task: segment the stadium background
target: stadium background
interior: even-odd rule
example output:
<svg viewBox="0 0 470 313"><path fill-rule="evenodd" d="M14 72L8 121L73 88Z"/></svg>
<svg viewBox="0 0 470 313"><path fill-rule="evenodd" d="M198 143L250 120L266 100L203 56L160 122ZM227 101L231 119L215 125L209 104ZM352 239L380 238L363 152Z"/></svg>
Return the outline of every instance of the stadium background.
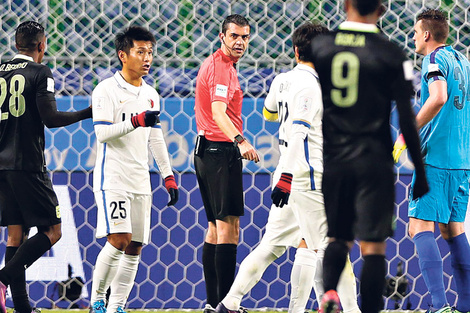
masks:
<svg viewBox="0 0 470 313"><path fill-rule="evenodd" d="M227 14L238 13L247 16L252 26L250 47L238 66L240 82L245 93L243 113L246 136L260 152L262 161L258 164L247 163L244 169L244 184L246 192L246 214L241 220L242 230L237 259L240 263L258 242L263 232L270 205L270 175L278 160L276 125L262 121L261 113L264 97L275 74L291 69L294 65L290 36L294 29L308 19L319 21L332 29L345 19L341 1L326 0L300 1L277 0L237 1L138 0L132 1L100 0L1 0L0 5L0 59L4 61L14 56L14 30L20 22L31 19L41 22L47 29L48 51L44 62L50 66L55 77L58 105L61 110L76 110L89 106L91 92L98 82L112 74L119 67L112 42L116 33L125 26L136 23L149 28L157 38L153 67L146 80L162 94L162 122L180 190L180 199L175 207L165 207L168 195L152 162L152 184L154 191L151 243L143 249L141 265L128 304L129 308L160 309L165 308L194 309L204 307L205 293L201 261L201 253L206 219L197 187L191 155L195 139L194 102L194 86L198 68L204 59L219 47L218 34L221 22ZM33 304L40 307L63 306L87 307L93 264L105 240L95 240L96 210L91 187L95 140L91 120L64 128L46 130L48 167L60 198L64 223L64 236L61 242L27 271L28 284ZM389 239L387 252L389 277L395 277L401 266L404 272L400 281L408 281L408 287L402 285L385 300L385 308L426 309L430 301L418 267L418 260L412 242L406 233L408 184L410 180L409 163L405 156L397 166L396 197L397 218L395 236ZM425 7L440 8L449 13L451 28L449 43L468 56L470 47L469 0L455 1L388 0L384 2L388 9L380 21L380 28L388 38L401 46L415 63L417 88L421 59L413 54L413 27L415 14ZM268 269L260 282L241 304L249 308L286 308L288 304L290 268L296 250L292 249ZM84 287L77 301L60 301L60 283L70 277L80 277L84 282ZM454 304L456 294L448 289L453 286L447 245L439 238L444 257L445 279L450 304ZM362 263L356 246L351 255L356 275L360 271ZM5 253L6 231L0 234L0 257ZM397 135L395 111L391 123L393 136ZM317 307L313 296L307 308Z"/></svg>

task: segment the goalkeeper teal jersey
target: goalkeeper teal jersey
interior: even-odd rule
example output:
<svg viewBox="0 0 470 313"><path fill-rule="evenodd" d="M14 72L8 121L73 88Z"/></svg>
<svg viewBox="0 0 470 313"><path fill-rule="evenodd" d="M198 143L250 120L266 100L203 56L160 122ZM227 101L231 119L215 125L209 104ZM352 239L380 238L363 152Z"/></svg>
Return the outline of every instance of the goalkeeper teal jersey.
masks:
<svg viewBox="0 0 470 313"><path fill-rule="evenodd" d="M470 93L470 63L465 56L449 46L438 48L424 58L422 65L421 80L421 107L429 97L429 85L438 80L444 80L447 84L448 99L438 114L427 124L420 131L422 149L425 164L444 169L470 169L470 105L469 101Z"/></svg>

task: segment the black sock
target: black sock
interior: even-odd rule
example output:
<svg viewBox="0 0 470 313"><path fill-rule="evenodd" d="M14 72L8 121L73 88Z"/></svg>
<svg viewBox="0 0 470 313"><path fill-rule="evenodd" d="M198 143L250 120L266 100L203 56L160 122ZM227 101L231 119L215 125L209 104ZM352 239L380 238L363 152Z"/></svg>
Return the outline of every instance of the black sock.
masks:
<svg viewBox="0 0 470 313"><path fill-rule="evenodd" d="M341 274L345 266L346 262L347 255L349 251L348 247L345 242L340 240L330 242L325 251L323 263L323 280L324 288L325 292L332 290L336 290Z"/></svg>
<svg viewBox="0 0 470 313"><path fill-rule="evenodd" d="M0 272L0 281L6 285L10 285L13 280L23 273L24 273L25 269L35 262L38 259L47 251L51 248L51 243L48 237L43 232L39 232L34 236L27 240L20 246L15 254L11 260L5 266Z"/></svg>
<svg viewBox="0 0 470 313"><path fill-rule="evenodd" d="M216 245L205 242L203 246L202 259L203 269L206 288L207 304L210 304L214 309L218 303L217 278L215 263L215 257Z"/></svg>
<svg viewBox="0 0 470 313"><path fill-rule="evenodd" d="M216 247L216 259L215 257L218 285L218 289L219 303L227 295L234 280L235 275L236 265L237 245L233 244L218 244Z"/></svg>
<svg viewBox="0 0 470 313"><path fill-rule="evenodd" d="M362 313L377 313L383 309L384 305L382 296L385 285L386 267L384 255L368 255L363 257L364 260L363 267L361 274L361 279L360 290L362 297L362 302L361 309Z"/></svg>
<svg viewBox="0 0 470 313"><path fill-rule="evenodd" d="M24 270L21 274L11 281L10 286L11 294L14 305L15 311L19 313L31 313L32 309L29 302L29 298L26 289L25 271ZM5 253L5 264L7 264L13 257L17 251L18 247L7 246Z"/></svg>

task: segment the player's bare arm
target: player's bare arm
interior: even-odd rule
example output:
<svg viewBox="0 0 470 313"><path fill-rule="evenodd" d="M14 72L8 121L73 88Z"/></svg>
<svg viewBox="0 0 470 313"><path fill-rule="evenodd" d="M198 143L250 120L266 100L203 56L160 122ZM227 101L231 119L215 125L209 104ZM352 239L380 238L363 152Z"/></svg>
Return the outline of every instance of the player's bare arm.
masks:
<svg viewBox="0 0 470 313"><path fill-rule="evenodd" d="M447 84L445 81L437 80L429 85L429 97L424 104L418 113L416 117L416 121L418 129L422 128L424 126L432 120L439 112L447 101L448 97L447 92Z"/></svg>
<svg viewBox="0 0 470 313"><path fill-rule="evenodd" d="M220 101L213 101L212 104L212 115L214 120L218 126L227 137L231 139L235 138L239 133L235 126L233 124L229 117L226 113L227 106L224 102ZM259 157L256 151L252 145L245 140L238 144L241 155L244 158L251 161L257 162L259 161Z"/></svg>

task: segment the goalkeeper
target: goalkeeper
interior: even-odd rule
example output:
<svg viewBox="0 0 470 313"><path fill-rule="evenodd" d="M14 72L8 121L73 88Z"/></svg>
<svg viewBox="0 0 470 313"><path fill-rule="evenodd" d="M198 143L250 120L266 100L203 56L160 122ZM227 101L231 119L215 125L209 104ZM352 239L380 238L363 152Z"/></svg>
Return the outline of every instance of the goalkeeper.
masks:
<svg viewBox="0 0 470 313"><path fill-rule="evenodd" d="M169 205L174 205L178 199L178 190L171 167L170 162L159 119L160 97L156 90L143 80L143 76L148 74L153 58L153 48L156 42L154 36L146 29L136 26L131 26L116 36L115 45L117 55L123 69L102 82L94 89L92 97L94 126L97 139L97 153L93 184L98 213L96 237L107 237L107 241L97 258L93 273L91 295L92 313L123 312L125 304L133 286L143 244L149 243L152 197L148 161L149 150L154 156L170 196ZM112 287L109 302L106 309L105 300L108 287Z"/></svg>
<svg viewBox="0 0 470 313"><path fill-rule="evenodd" d="M266 231L259 245L242 262L235 280L228 294L215 309L219 313L226 313L238 311L243 296L248 293L259 280L267 267L286 252L289 246L297 247L303 238L302 247L297 249L291 276L291 289L289 313L304 313L313 285L318 302L323 295L322 276L322 267L323 253L327 243L326 236L327 228L321 188L322 170L322 134L321 130L322 102L318 76L310 59L309 51L311 40L317 35L328 31L325 27L307 22L296 29L292 38L297 65L293 70L279 75L274 79L265 102L264 115L266 119L279 122L279 139L281 156L273 179L276 183L271 195L273 202L266 227ZM344 271L340 285L340 294L344 312L353 313L360 312L357 304L355 279L350 262Z"/></svg>
<svg viewBox="0 0 470 313"><path fill-rule="evenodd" d="M438 224L442 237L447 241L451 255L451 263L458 296L456 312L470 312L470 248L465 232L464 226L469 196L470 162L470 106L468 90L470 90L470 63L465 56L445 44L449 33L449 27L445 13L438 10L426 10L418 15L414 35L416 53L424 55L421 74L421 108L416 117L416 124L420 130L426 175L430 184L430 192L420 198L409 202L409 232L415 244L419 257L419 263L423 277L432 299L432 306L428 311L450 312L451 309L447 301L443 276L443 267L442 258L434 236L435 224ZM400 148L404 146L400 136L395 145L394 158L398 160ZM409 195L413 196L416 191L412 188ZM412 180L416 179L415 172Z"/></svg>

